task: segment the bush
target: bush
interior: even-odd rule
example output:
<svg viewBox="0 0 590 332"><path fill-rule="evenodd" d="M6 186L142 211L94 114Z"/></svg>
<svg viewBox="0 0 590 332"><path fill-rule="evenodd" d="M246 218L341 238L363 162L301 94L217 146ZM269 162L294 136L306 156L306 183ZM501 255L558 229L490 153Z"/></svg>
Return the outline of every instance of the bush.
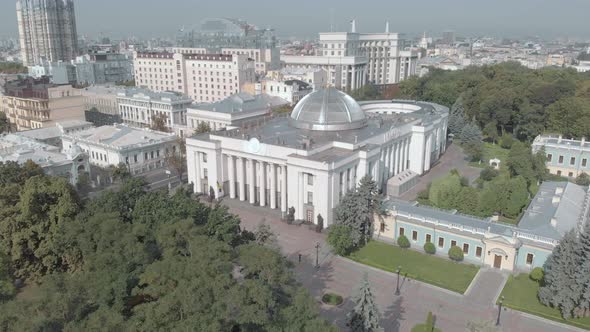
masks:
<svg viewBox="0 0 590 332"><path fill-rule="evenodd" d="M488 166L481 171L480 175L480 179L481 179L484 181L490 181L492 180L499 175L499 174L498 170L497 170L492 167Z"/></svg>
<svg viewBox="0 0 590 332"><path fill-rule="evenodd" d="M436 253L436 249L434 244L430 242L426 242L424 246L424 251L429 254L431 254L431 255Z"/></svg>
<svg viewBox="0 0 590 332"><path fill-rule="evenodd" d="M500 144L502 148L507 149L511 149L512 145L514 141L513 137L510 134L506 133L502 135L500 139Z"/></svg>
<svg viewBox="0 0 590 332"><path fill-rule="evenodd" d="M462 250L462 249L457 246L453 246L449 249L448 254L450 259L458 262L463 260L464 258L464 254Z"/></svg>
<svg viewBox="0 0 590 332"><path fill-rule="evenodd" d="M579 174L575 181L576 184L583 186L589 186L590 184L590 176L584 172L583 172Z"/></svg>
<svg viewBox="0 0 590 332"><path fill-rule="evenodd" d="M397 243L399 247L404 248L409 248L410 246L410 242L408 238L404 235L400 235L397 240Z"/></svg>
<svg viewBox="0 0 590 332"><path fill-rule="evenodd" d="M329 229L327 240L334 250L336 254L343 256L347 255L355 249L352 237L352 230L348 226L340 224L336 224Z"/></svg>
<svg viewBox="0 0 590 332"><path fill-rule="evenodd" d="M539 282L542 280L543 280L544 275L544 271L543 268L539 267L537 267L533 269L529 276L532 280Z"/></svg>
<svg viewBox="0 0 590 332"><path fill-rule="evenodd" d="M343 299L340 295L332 293L327 293L322 296L322 302L329 305L337 306L343 303Z"/></svg>

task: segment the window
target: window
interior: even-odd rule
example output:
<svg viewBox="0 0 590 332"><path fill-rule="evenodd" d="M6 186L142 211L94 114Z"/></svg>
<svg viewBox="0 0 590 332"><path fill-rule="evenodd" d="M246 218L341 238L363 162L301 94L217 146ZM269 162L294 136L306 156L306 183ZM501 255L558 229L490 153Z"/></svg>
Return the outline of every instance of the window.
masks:
<svg viewBox="0 0 590 332"><path fill-rule="evenodd" d="M478 246L477 248L476 246L476 257L480 258L482 255L482 248Z"/></svg>
<svg viewBox="0 0 590 332"><path fill-rule="evenodd" d="M528 253L526 257L526 264L528 265L532 265L534 256L532 253Z"/></svg>
<svg viewBox="0 0 590 332"><path fill-rule="evenodd" d="M138 161L138 156L136 153L134 156L134 163L137 163Z"/></svg>
<svg viewBox="0 0 590 332"><path fill-rule="evenodd" d="M564 160L564 156L559 156L558 164L559 162L559 164L563 164Z"/></svg>
<svg viewBox="0 0 590 332"><path fill-rule="evenodd" d="M457 242L454 240L452 240L451 243L451 247L456 246Z"/></svg>
<svg viewBox="0 0 590 332"><path fill-rule="evenodd" d="M417 231L413 231L412 234L412 239L413 241L417 241L418 235Z"/></svg>
<svg viewBox="0 0 590 332"><path fill-rule="evenodd" d="M429 243L431 242L432 238L431 239L431 234L426 234L426 242Z"/></svg>
<svg viewBox="0 0 590 332"><path fill-rule="evenodd" d="M586 167L587 165L587 159L585 158L583 159L582 160L582 167Z"/></svg>
<svg viewBox="0 0 590 332"><path fill-rule="evenodd" d="M313 205L313 192L309 191L307 194L307 202L309 205Z"/></svg>
<svg viewBox="0 0 590 332"><path fill-rule="evenodd" d="M575 162L576 158L575 157L571 157L570 160L570 165L575 165Z"/></svg>
<svg viewBox="0 0 590 332"><path fill-rule="evenodd" d="M385 224L386 223L382 222L380 224L380 232L383 233L385 232Z"/></svg>
<svg viewBox="0 0 590 332"><path fill-rule="evenodd" d="M440 248L444 247L444 238L440 237L438 239L438 245Z"/></svg>
<svg viewBox="0 0 590 332"><path fill-rule="evenodd" d="M147 151L144 155L144 160L148 160L148 154Z"/></svg>
<svg viewBox="0 0 590 332"><path fill-rule="evenodd" d="M551 162L552 160L552 154L547 154L547 162Z"/></svg>
<svg viewBox="0 0 590 332"><path fill-rule="evenodd" d="M465 243L463 245L463 251L465 255L466 253L466 256L469 252L469 244Z"/></svg>
<svg viewBox="0 0 590 332"><path fill-rule="evenodd" d="M401 226L399 230L399 234L400 236L404 235L405 231L406 230L402 227Z"/></svg>
<svg viewBox="0 0 590 332"><path fill-rule="evenodd" d="M308 174L307 177L307 181L308 185L313 185L313 177L315 177L311 174Z"/></svg>
<svg viewBox="0 0 590 332"><path fill-rule="evenodd" d="M568 175L568 177L573 177L573 175L574 177L573 172L569 172Z"/></svg>
<svg viewBox="0 0 590 332"><path fill-rule="evenodd" d="M207 163L207 154L203 153L203 162L206 163Z"/></svg>
<svg viewBox="0 0 590 332"><path fill-rule="evenodd" d="M562 174L562 173L559 169L557 172L558 177L559 176L563 175Z"/></svg>

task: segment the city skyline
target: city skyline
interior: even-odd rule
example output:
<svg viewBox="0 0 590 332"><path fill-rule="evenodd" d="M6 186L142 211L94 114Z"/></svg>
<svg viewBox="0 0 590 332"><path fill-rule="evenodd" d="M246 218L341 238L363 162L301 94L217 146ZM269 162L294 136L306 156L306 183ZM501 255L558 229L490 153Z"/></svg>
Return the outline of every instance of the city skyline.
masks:
<svg viewBox="0 0 590 332"><path fill-rule="evenodd" d="M348 31L350 19L356 19L358 32L378 32L384 30L386 20L390 22L391 31L417 35L425 31L430 35L438 36L445 30L454 30L460 35L525 36L589 38L590 34L586 28L584 15L590 10L590 3L579 0L568 0L566 5L562 2L542 2L524 0L514 4L506 0L483 3L464 0L435 1L429 0L418 3L376 0L346 4L330 0L320 4L307 1L299 2L297 6L285 11L283 4L264 0L246 3L238 2L229 6L227 2L198 4L189 0L173 0L165 2L130 0L123 3L106 0L100 3L76 1L76 10L80 35L123 37L129 36L150 37L174 36L180 28L197 26L202 19L209 17L231 17L242 18L262 28L273 27L281 37L295 36L315 38L320 31L329 31L332 25L335 31ZM0 37L18 36L14 1L7 1L0 4ZM105 17L109 18L107 26L102 23ZM142 9L142 15L137 15L137 7ZM306 24L301 24L304 17Z"/></svg>

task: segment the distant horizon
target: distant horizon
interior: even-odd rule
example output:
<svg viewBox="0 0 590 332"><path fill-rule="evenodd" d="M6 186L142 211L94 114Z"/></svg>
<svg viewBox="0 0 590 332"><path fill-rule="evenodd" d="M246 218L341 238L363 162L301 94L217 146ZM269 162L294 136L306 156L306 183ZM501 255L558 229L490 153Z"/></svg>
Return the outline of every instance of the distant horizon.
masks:
<svg viewBox="0 0 590 332"><path fill-rule="evenodd" d="M404 1L368 0L361 2L328 0L321 3L303 0L286 10L285 4L266 0L258 0L245 3L240 1L210 2L198 4L193 0L169 0L164 3L156 0L129 0L123 1L103 0L99 3L87 1L76 1L76 16L79 36L86 35L97 38L103 36L119 39L134 36L141 38L174 37L181 27L191 28L197 26L202 19L210 17L229 17L243 19L261 28L272 27L279 38L316 38L318 33L329 31L332 25L336 31L350 31L350 19L356 19L358 32L384 32L386 22L390 21L390 31L410 36L419 36L425 31L428 36L438 37L446 30L454 30L457 36L484 36L514 38L539 37L543 39L566 38L590 41L590 32L588 28L586 15L590 10L590 1L578 0L565 0L558 2L531 0L519 0L517 4L507 0L496 0L491 3L468 0L424 0L419 3ZM18 37L15 3L8 0L0 3L0 38ZM104 24L105 18L109 24Z"/></svg>

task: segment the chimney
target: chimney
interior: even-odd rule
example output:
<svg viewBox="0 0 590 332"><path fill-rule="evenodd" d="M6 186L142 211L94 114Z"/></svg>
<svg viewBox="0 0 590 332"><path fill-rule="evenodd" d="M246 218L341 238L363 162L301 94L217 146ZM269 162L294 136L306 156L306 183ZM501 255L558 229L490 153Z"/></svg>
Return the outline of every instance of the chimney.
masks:
<svg viewBox="0 0 590 332"><path fill-rule="evenodd" d="M551 225L552 227L556 227L557 225L557 220L556 218L552 218L551 221Z"/></svg>
<svg viewBox="0 0 590 332"><path fill-rule="evenodd" d="M563 139L562 135L559 135L558 139L558 143L561 143L562 141L562 137Z"/></svg>
<svg viewBox="0 0 590 332"><path fill-rule="evenodd" d="M352 33L356 33L356 19L353 19L351 22L351 31Z"/></svg>
<svg viewBox="0 0 590 332"><path fill-rule="evenodd" d="M586 141L585 137L582 137L581 141L581 145L579 146L584 147L584 145Z"/></svg>
<svg viewBox="0 0 590 332"><path fill-rule="evenodd" d="M386 24L385 29L385 33L389 33L390 32L389 27L389 21L387 21Z"/></svg>

